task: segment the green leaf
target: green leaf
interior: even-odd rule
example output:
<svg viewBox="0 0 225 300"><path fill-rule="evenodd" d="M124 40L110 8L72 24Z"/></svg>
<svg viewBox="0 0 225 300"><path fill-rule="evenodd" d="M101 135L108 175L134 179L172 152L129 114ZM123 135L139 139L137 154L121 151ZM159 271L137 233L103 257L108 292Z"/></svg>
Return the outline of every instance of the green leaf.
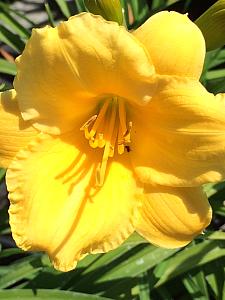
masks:
<svg viewBox="0 0 225 300"><path fill-rule="evenodd" d="M10 75L14 75L12 76L16 75L16 65L13 63L0 58L0 73L8 74ZM1 175L0 173L0 177L1 179Z"/></svg>
<svg viewBox="0 0 225 300"><path fill-rule="evenodd" d="M86 10L86 9L84 5L83 0L74 0L76 8L77 8L77 10L79 13L87 11Z"/></svg>
<svg viewBox="0 0 225 300"><path fill-rule="evenodd" d="M225 76L225 68L221 69L213 70L207 72L206 75L206 79L208 80L215 79L224 78Z"/></svg>
<svg viewBox="0 0 225 300"><path fill-rule="evenodd" d="M165 1L163 0L153 0L152 2L151 9L154 10L158 9L163 6L165 5Z"/></svg>
<svg viewBox="0 0 225 300"><path fill-rule="evenodd" d="M225 20L224 16L225 10L225 1L223 0L218 0L195 21L195 24L199 27L202 32L205 39L206 45L207 50L212 50L220 47L224 45L225 43Z"/></svg>
<svg viewBox="0 0 225 300"><path fill-rule="evenodd" d="M68 18L72 15L71 14L69 10L67 2L64 0L55 0L55 1L59 7L63 15L67 18Z"/></svg>
<svg viewBox="0 0 225 300"><path fill-rule="evenodd" d="M39 255L32 255L34 256L27 257L21 262L17 262L13 264L12 263L8 269L8 273L3 276L0 276L0 288L6 288L14 284L15 284L21 280L27 278L27 276L37 273L42 269L43 265L42 261L42 257ZM1 269L3 267L0 267L0 271Z"/></svg>
<svg viewBox="0 0 225 300"><path fill-rule="evenodd" d="M7 13L11 14L13 17L16 16L18 20L18 17L24 20L30 24L31 26L35 26L35 23L31 20L25 15L19 11L18 10L14 10L14 9L10 7L10 5L0 2L0 9L4 10L2 11L7 11Z"/></svg>
<svg viewBox="0 0 225 300"><path fill-rule="evenodd" d="M12 86L12 83L6 82L8 83L4 82L3 82L1 83L0 84L0 92L2 92L10 89L14 86Z"/></svg>
<svg viewBox="0 0 225 300"><path fill-rule="evenodd" d="M203 186L205 193L206 191L207 197L211 197L212 196L216 193L223 190L224 188L225 190L225 182L221 182L219 183L215 183L217 184L213 183L207 184Z"/></svg>
<svg viewBox="0 0 225 300"><path fill-rule="evenodd" d="M138 276L140 274L155 266L164 259L169 257L178 251L180 249L171 249L159 248L152 245L148 245L143 248L126 260L121 262L119 265L112 269L98 280L97 281L97 282L101 282L111 280L120 279L127 276L132 277Z"/></svg>
<svg viewBox="0 0 225 300"><path fill-rule="evenodd" d="M9 300L62 300L108 300L111 298L105 298L98 296L78 293L66 291L48 290L37 290L31 291L33 290L28 290L12 289L14 290L10 290L0 291L0 299Z"/></svg>
<svg viewBox="0 0 225 300"><path fill-rule="evenodd" d="M95 284L99 284L103 285L110 281L110 288L105 289L103 295L113 297L111 296L117 297L118 293L120 293L126 289L130 285L131 286L135 283L136 279L135 278L144 272L154 267L158 264L178 251L180 249L169 249L159 248L152 245L149 245L141 248L138 246L136 252L133 248L133 254L132 256L122 260L118 265L113 268L109 269L105 274L95 281Z"/></svg>
<svg viewBox="0 0 225 300"><path fill-rule="evenodd" d="M13 248L9 249L5 249L0 252L0 256L1 260L3 258L9 257L13 255L24 254L24 253L21 249L17 248Z"/></svg>
<svg viewBox="0 0 225 300"><path fill-rule="evenodd" d="M30 37L30 32L23 26L14 18L10 15L8 11L7 11L3 8L1 8L0 11L0 22L1 20L4 25L4 26L8 26L11 29L21 37L27 39Z"/></svg>
<svg viewBox="0 0 225 300"><path fill-rule="evenodd" d="M127 0L121 0L122 7L123 7L124 23L126 24L124 24L127 28L129 24L129 17L128 4Z"/></svg>
<svg viewBox="0 0 225 300"><path fill-rule="evenodd" d="M79 278L74 277L73 280L74 281L73 285L75 289L84 290L85 290L86 286L87 286L87 282L91 282L96 280L97 278L101 278L101 277L105 272L105 270L112 269L116 266L118 265L118 261L121 262L121 256L123 259L123 255L129 256L131 249L137 245L137 240L134 245L132 242L126 243L114 250L103 255L100 255L94 262L84 269Z"/></svg>
<svg viewBox="0 0 225 300"><path fill-rule="evenodd" d="M183 282L186 288L190 294L193 300L210 300L208 292L207 285L204 274L202 271L201 271L194 275L188 274L183 280Z"/></svg>
<svg viewBox="0 0 225 300"><path fill-rule="evenodd" d="M1 168L0 169L0 181L4 178L6 171L5 169ZM1 70L1 66L0 69ZM0 64L1 64L1 63L0 62ZM2 71L0 71L0 72L1 72Z"/></svg>
<svg viewBox="0 0 225 300"><path fill-rule="evenodd" d="M211 79L213 80L207 80L205 85L207 89L207 90L215 94L219 93L224 92L225 80L225 78L221 77L223 78Z"/></svg>
<svg viewBox="0 0 225 300"><path fill-rule="evenodd" d="M0 41L1 41L9 46L18 52L22 52L22 49L23 51L25 45L23 41L22 41L18 35L16 35L10 31L6 28L1 25L0 26Z"/></svg>
<svg viewBox="0 0 225 300"><path fill-rule="evenodd" d="M139 285L138 283L139 290L139 296L140 300L149 300L150 290L149 281L149 277L147 272L142 273L139 277Z"/></svg>
<svg viewBox="0 0 225 300"><path fill-rule="evenodd" d="M150 15L149 6L148 6L146 1L144 0L140 1L134 0L130 0L129 2L131 7L134 19L134 24L132 24L132 28L136 28L140 26Z"/></svg>
<svg viewBox="0 0 225 300"><path fill-rule="evenodd" d="M225 62L225 49L216 49L216 50L208 52L207 55L210 53L211 54L209 64L209 68L213 68L217 67Z"/></svg>
<svg viewBox="0 0 225 300"><path fill-rule="evenodd" d="M54 17L53 16L53 12L52 12L48 2L46 2L44 3L46 12L47 13L49 22L52 27L55 27Z"/></svg>
<svg viewBox="0 0 225 300"><path fill-rule="evenodd" d="M224 245L225 247L225 242L221 241L212 240L210 241L205 241L196 245L191 246L180 252L176 255L163 263L164 266L163 273L161 268L160 272L155 271L155 277L160 278L154 287L158 287L166 282L186 272L203 265L219 258L225 256L225 252Z"/></svg>
<svg viewBox="0 0 225 300"><path fill-rule="evenodd" d="M225 277L224 266L223 268L224 262L221 263L218 259L212 266L212 272L206 276L206 280L208 284L211 289L211 294L213 294L215 300L216 299L223 299L225 298L221 295L224 295Z"/></svg>
<svg viewBox="0 0 225 300"><path fill-rule="evenodd" d="M217 240L225 240L225 232L221 231L216 231L214 232L207 237L208 239Z"/></svg>

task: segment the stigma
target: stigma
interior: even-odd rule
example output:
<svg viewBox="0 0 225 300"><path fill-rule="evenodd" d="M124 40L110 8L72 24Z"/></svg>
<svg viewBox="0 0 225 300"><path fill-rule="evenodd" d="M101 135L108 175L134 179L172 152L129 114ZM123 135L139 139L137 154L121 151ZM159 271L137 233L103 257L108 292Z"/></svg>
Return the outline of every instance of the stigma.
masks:
<svg viewBox="0 0 225 300"><path fill-rule="evenodd" d="M130 148L129 144L131 143L130 135L132 126L132 122L127 122L126 113L126 109L124 100L115 96L104 101L100 109L98 114L94 115L79 129L85 132L84 133L85 137L89 142L90 147L95 148L104 148L102 159L97 168L96 175L96 186L102 186L104 182L105 175L107 167L108 159L114 156L115 152L121 155L126 151L129 152Z"/></svg>

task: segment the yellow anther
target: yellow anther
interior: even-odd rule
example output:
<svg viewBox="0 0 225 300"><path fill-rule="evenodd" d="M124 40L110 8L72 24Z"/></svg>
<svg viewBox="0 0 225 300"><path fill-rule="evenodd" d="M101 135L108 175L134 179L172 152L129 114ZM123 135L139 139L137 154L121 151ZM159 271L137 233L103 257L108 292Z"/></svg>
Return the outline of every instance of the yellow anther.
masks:
<svg viewBox="0 0 225 300"><path fill-rule="evenodd" d="M132 126L132 122L129 122L127 127L126 112L125 103L123 99L114 97L106 100L100 110L98 115L95 115L88 120L81 128L84 132L85 136L89 141L89 145L93 148L104 148L102 159L97 168L96 173L96 185L101 186L103 185L106 172L107 168L108 159L114 156L116 148L119 154L123 154L126 148L130 142L130 134ZM91 129L88 128L92 125Z"/></svg>
<svg viewBox="0 0 225 300"><path fill-rule="evenodd" d="M118 152L120 155L124 153L124 148L125 150L124 144L120 144L119 146L118 144Z"/></svg>
<svg viewBox="0 0 225 300"><path fill-rule="evenodd" d="M97 118L99 116L95 115L93 116L89 119L87 119L89 120L85 122L80 129L80 130L84 130L90 126Z"/></svg>
<svg viewBox="0 0 225 300"><path fill-rule="evenodd" d="M130 137L132 126L132 122L129 122L129 125L127 131L124 136L124 142L126 143L130 143L131 141Z"/></svg>
<svg viewBox="0 0 225 300"><path fill-rule="evenodd" d="M98 146L99 148L103 148L105 145L104 135L101 133L99 133L98 136Z"/></svg>
<svg viewBox="0 0 225 300"><path fill-rule="evenodd" d="M103 105L98 116L97 117L95 122L90 132L90 135L93 136L94 136L98 128L102 122L106 113L107 110L109 106L110 101L108 100L106 100Z"/></svg>
<svg viewBox="0 0 225 300"><path fill-rule="evenodd" d="M98 140L93 138L94 139L89 139L89 145L93 148L97 148L98 146Z"/></svg>
<svg viewBox="0 0 225 300"><path fill-rule="evenodd" d="M119 102L119 118L120 124L122 131L123 136L125 134L127 130L126 121L126 115L125 104L123 99L120 99Z"/></svg>
<svg viewBox="0 0 225 300"><path fill-rule="evenodd" d="M95 115L91 117L88 121L84 123L80 129L82 132L83 130L85 134L85 138L88 139L91 137L90 134L89 130L88 129L89 126L97 119L97 115Z"/></svg>

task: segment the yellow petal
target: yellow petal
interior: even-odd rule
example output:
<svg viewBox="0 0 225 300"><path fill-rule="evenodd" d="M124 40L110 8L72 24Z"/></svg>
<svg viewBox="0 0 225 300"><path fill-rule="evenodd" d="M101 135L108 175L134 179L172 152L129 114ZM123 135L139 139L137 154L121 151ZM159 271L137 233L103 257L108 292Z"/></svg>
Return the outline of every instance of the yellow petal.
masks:
<svg viewBox="0 0 225 300"><path fill-rule="evenodd" d="M156 186L158 187L152 187L148 186L144 194L140 196L140 200L142 200L142 206L140 210L140 216L135 229L148 240L152 243L159 246L167 248L174 248L184 246L194 239L195 236L199 235L210 222L211 220L211 210L206 197L201 188L175 188Z"/></svg>
<svg viewBox="0 0 225 300"><path fill-rule="evenodd" d="M16 94L14 90L8 90L10 91L1 92L0 95L0 167L7 168L11 161L19 150L25 146L33 137L37 135L37 131L31 127L30 123L23 121L23 120L20 114L16 100L15 101Z"/></svg>
<svg viewBox="0 0 225 300"><path fill-rule="evenodd" d="M215 95L216 101L221 102L222 105L225 106L225 93L218 93L220 94Z"/></svg>
<svg viewBox="0 0 225 300"><path fill-rule="evenodd" d="M141 44L133 36L116 23L105 21L102 17L92 15L88 13L83 13L70 18L67 22L61 22L57 28L46 27L42 29L35 29L22 55L17 60L18 74L14 84L17 92L20 109L25 120L34 119L36 127L48 133L58 134L61 130L72 130L77 124L81 126L93 111L97 104L96 97L104 98L106 94L114 94L135 101L146 101L150 98L153 91L149 88L149 79L154 72L152 64Z"/></svg>
<svg viewBox="0 0 225 300"><path fill-rule="evenodd" d="M201 74L203 66L205 54L205 43L201 32L195 24L190 21L187 15L183 15L176 12L163 11L152 16L140 27L133 33L145 46L151 57L157 73L159 74L187 76L188 77L199 78Z"/></svg>
<svg viewBox="0 0 225 300"><path fill-rule="evenodd" d="M20 151L7 172L7 186L10 193L9 197L11 202L9 213L13 236L18 246L26 250L43 250L47 252L56 268L63 271L74 269L78 260L88 253L106 252L119 246L133 231L132 219L136 204L134 195L137 190L135 181L127 163L114 161L110 164L104 185L101 189L94 188L95 184L96 167L101 156L90 148L82 137L81 141L73 139L80 134L74 131L74 135L58 138L52 138L43 133L25 149Z"/></svg>
<svg viewBox="0 0 225 300"><path fill-rule="evenodd" d="M208 93L200 83L186 80L181 81L175 78L169 81L168 85L162 85L161 90L158 94L147 106L133 110L132 120L135 128L132 132L132 150L130 153L135 170L140 180L147 183L164 185L169 186L188 186L199 185L208 182L213 182L222 180L225 176L225 108L223 102L212 94Z"/></svg>

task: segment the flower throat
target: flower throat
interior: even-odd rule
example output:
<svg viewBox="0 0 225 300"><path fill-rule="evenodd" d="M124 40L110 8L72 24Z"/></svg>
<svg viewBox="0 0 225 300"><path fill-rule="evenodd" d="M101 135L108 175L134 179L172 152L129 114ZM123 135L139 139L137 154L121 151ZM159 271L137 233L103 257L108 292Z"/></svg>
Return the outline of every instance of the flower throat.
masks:
<svg viewBox="0 0 225 300"><path fill-rule="evenodd" d="M96 179L96 186L103 186L106 170L107 164L109 157L113 157L116 149L117 149L118 154L123 154L126 148L129 153L130 135L132 122L127 123L126 116L126 110L124 100L120 98L116 97L109 98L111 99L106 99L100 109L98 114L92 116L80 129L80 130L84 131L85 138L89 140L89 145L93 148L104 148L103 156L101 162L97 168Z"/></svg>

